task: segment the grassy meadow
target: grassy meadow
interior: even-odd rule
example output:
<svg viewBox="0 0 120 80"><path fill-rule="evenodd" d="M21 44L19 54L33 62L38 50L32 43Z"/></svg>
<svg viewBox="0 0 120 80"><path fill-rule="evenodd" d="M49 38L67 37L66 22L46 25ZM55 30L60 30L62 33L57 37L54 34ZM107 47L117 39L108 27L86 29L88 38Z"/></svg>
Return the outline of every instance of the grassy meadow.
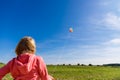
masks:
<svg viewBox="0 0 120 80"><path fill-rule="evenodd" d="M49 73L55 77L56 79L57 80L120 80L120 67L115 67L105 66L107 67L103 66L48 66Z"/></svg>
<svg viewBox="0 0 120 80"><path fill-rule="evenodd" d="M56 80L120 80L120 67L103 66L85 66L69 65L61 65L55 66L53 65L49 65L47 66L49 74L56 78ZM10 74L9 74L5 76L3 80L12 80L12 76L11 78ZM1 67L4 65L2 64L0 66Z"/></svg>

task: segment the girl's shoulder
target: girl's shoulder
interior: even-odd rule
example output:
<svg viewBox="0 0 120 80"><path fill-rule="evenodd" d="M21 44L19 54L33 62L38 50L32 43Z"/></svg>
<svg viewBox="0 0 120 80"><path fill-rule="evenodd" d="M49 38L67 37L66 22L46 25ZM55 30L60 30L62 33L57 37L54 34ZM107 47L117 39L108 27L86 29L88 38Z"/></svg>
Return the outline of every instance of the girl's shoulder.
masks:
<svg viewBox="0 0 120 80"><path fill-rule="evenodd" d="M36 55L35 58L38 60L42 60L44 59L40 56Z"/></svg>
<svg viewBox="0 0 120 80"><path fill-rule="evenodd" d="M44 59L40 56L36 56L37 62L40 63L44 63Z"/></svg>

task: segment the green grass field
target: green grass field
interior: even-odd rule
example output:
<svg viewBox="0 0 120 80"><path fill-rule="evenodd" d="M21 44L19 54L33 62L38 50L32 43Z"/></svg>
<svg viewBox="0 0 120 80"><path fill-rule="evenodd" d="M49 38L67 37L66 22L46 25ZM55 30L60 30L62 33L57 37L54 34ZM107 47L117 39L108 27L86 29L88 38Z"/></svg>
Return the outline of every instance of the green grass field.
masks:
<svg viewBox="0 0 120 80"><path fill-rule="evenodd" d="M51 75L57 79L55 80L120 80L120 67L114 67L106 66L108 67L100 66L69 66L65 65L67 66L60 65L58 66L50 65L48 66L47 67L50 75ZM12 80L12 76L11 78L10 74L6 75L8 76L5 76L3 80ZM1 64L0 67L2 66Z"/></svg>
<svg viewBox="0 0 120 80"><path fill-rule="evenodd" d="M49 73L55 77L56 79L57 80L120 80L120 67L110 67L96 66L57 66L55 69L55 66L48 66Z"/></svg>

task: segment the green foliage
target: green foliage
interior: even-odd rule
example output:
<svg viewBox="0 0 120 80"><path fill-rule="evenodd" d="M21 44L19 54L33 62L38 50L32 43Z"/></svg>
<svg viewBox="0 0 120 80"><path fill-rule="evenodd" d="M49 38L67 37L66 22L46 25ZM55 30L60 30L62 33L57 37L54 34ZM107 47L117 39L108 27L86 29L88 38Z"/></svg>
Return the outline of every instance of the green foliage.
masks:
<svg viewBox="0 0 120 80"><path fill-rule="evenodd" d="M120 80L120 67L116 67L104 66L81 66L69 65L71 66L67 65L63 66L64 65L55 65L57 66L53 65L49 65L47 66L49 74L56 78L56 80ZM3 80L13 80L11 76L9 75L11 74L9 74L5 76ZM0 64L0 67L4 66L2 65L4 64Z"/></svg>

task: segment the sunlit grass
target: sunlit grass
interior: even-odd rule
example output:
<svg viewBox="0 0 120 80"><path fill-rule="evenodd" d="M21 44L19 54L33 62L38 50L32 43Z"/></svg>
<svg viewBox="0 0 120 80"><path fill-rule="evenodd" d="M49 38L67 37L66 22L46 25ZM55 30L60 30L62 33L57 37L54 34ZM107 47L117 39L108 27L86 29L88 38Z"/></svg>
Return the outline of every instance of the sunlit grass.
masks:
<svg viewBox="0 0 120 80"><path fill-rule="evenodd" d="M97 66L48 66L48 70L51 75L53 76L58 80L120 80L120 67L111 67Z"/></svg>

